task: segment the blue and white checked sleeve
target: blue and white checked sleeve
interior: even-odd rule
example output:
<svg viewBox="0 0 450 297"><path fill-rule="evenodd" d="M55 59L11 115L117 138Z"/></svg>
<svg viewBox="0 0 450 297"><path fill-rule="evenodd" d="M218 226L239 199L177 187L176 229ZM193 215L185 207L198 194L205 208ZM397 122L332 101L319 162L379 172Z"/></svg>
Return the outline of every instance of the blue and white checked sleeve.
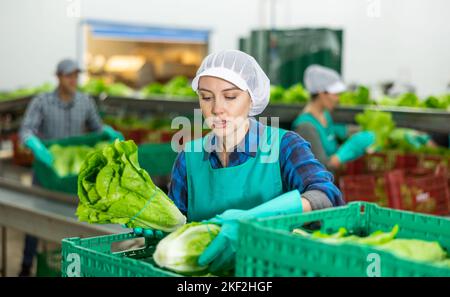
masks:
<svg viewBox="0 0 450 297"><path fill-rule="evenodd" d="M86 123L87 128L89 131L98 132L102 130L102 128L103 124L98 112L97 107L94 101L91 97L88 96L87 99L88 105L88 109Z"/></svg>
<svg viewBox="0 0 450 297"><path fill-rule="evenodd" d="M327 207L343 205L344 203L341 193L333 182L333 176L314 156L310 148L310 144L295 132L289 131L284 136L280 145L280 166L283 183L286 192L297 189L305 199L309 200L313 209L318 209ZM329 199L330 204L325 198Z"/></svg>
<svg viewBox="0 0 450 297"><path fill-rule="evenodd" d="M39 131L43 119L42 106L43 99L42 98L43 95L38 95L32 99L27 108L25 113L19 133L20 140L23 144L26 139L30 136L36 135Z"/></svg>
<svg viewBox="0 0 450 297"><path fill-rule="evenodd" d="M186 167L185 152L181 151L178 155L175 161L173 166L168 196L175 204L182 213L186 215L187 213L187 174Z"/></svg>

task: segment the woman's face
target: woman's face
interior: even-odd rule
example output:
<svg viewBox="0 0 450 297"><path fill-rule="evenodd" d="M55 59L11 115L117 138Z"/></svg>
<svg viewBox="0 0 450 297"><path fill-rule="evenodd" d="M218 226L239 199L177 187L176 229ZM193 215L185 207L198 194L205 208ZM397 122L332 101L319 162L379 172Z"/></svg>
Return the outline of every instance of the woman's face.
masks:
<svg viewBox="0 0 450 297"><path fill-rule="evenodd" d="M339 101L339 96L338 94L328 93L320 93L319 95L319 99L323 107L328 110L331 111L338 105Z"/></svg>
<svg viewBox="0 0 450 297"><path fill-rule="evenodd" d="M249 93L240 89L233 84L225 80L216 77L208 76L200 77L198 91L200 107L207 124L218 137L228 136L237 131L237 129L247 122L248 116L251 106L251 99Z"/></svg>

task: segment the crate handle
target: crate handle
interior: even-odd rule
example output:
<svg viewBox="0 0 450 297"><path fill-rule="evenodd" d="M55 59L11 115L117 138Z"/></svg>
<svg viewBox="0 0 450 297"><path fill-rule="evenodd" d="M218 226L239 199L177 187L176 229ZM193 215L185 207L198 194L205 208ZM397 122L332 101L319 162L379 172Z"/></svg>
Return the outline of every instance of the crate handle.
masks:
<svg viewBox="0 0 450 297"><path fill-rule="evenodd" d="M290 226L290 231L294 230L295 229L300 229L308 232L320 230L323 225L323 220L313 220L315 221L310 221L302 223L300 227L298 224Z"/></svg>
<svg viewBox="0 0 450 297"><path fill-rule="evenodd" d="M360 210L359 208L360 211L361 216L362 215L365 214L365 204L361 204L360 206Z"/></svg>

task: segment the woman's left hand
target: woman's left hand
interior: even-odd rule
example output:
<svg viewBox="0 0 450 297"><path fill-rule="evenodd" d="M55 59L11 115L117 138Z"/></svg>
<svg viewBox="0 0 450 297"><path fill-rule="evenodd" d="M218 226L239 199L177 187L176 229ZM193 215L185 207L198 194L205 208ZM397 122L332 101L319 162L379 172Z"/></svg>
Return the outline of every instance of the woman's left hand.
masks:
<svg viewBox="0 0 450 297"><path fill-rule="evenodd" d="M230 209L205 222L210 223L215 223L221 225L221 230L218 236L216 237L202 254L197 262L202 266L210 265L210 270L213 272L228 271L234 267L236 249L238 236L239 220L242 219L248 218L248 213L246 210L234 209Z"/></svg>
<svg viewBox="0 0 450 297"><path fill-rule="evenodd" d="M248 210L230 209L206 222L216 223L222 226L221 230L218 235L205 250L199 258L198 262L200 266L210 265L210 270L214 272L221 271L225 271L233 267L235 258L235 252L236 252L239 227L239 220L265 217L303 212L303 207L311 208L310 204L306 199L302 199L299 190L292 190L253 208Z"/></svg>
<svg viewBox="0 0 450 297"><path fill-rule="evenodd" d="M208 221L208 222L221 224L221 230L217 237L215 238L202 254L199 258L198 263L201 266L210 265L210 269L213 273L223 271L227 271L233 268L234 266L237 243L239 226L238 218L245 211L235 210L228 210L222 214Z"/></svg>

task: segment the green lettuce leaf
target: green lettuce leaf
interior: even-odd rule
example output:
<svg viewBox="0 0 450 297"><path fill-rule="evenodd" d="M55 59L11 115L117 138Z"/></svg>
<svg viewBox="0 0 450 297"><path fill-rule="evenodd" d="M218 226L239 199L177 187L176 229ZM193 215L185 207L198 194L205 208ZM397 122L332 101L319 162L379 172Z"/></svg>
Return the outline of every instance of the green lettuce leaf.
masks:
<svg viewBox="0 0 450 297"><path fill-rule="evenodd" d="M134 91L133 90L133 89L122 83L113 83L108 85L107 85L105 89L106 94L107 94L111 96L120 96L127 97L132 95Z"/></svg>
<svg viewBox="0 0 450 297"><path fill-rule="evenodd" d="M271 85L270 88L270 100L272 103L277 102L281 102L283 99L284 94L285 90L282 86Z"/></svg>
<svg viewBox="0 0 450 297"><path fill-rule="evenodd" d="M419 107L420 105L420 101L418 97L413 93L403 93L405 94L401 94L398 98L397 104L398 106L411 107Z"/></svg>
<svg viewBox="0 0 450 297"><path fill-rule="evenodd" d="M64 177L70 175L77 175L80 171L82 165L87 156L96 149L106 146L109 142L99 142L95 147L91 147L83 145L73 146L63 146L56 144L50 146L49 149L54 159L53 164L53 169L59 176Z"/></svg>
<svg viewBox="0 0 450 297"><path fill-rule="evenodd" d="M412 260L421 261L432 262L444 260L446 257L446 253L438 242L429 242L421 240L413 239L396 239L391 241L377 247L378 249L387 251L392 253L398 256L407 258Z"/></svg>
<svg viewBox="0 0 450 297"><path fill-rule="evenodd" d="M301 83L297 83L288 88L284 93L282 101L284 102L282 103L304 103L308 101L310 96L309 92L305 89Z"/></svg>
<svg viewBox="0 0 450 297"><path fill-rule="evenodd" d="M368 105L372 104L372 100L370 98L370 92L368 88L364 86L358 86L358 87L355 91L351 91L343 92L339 97L339 103L344 106L364 105Z"/></svg>
<svg viewBox="0 0 450 297"><path fill-rule="evenodd" d="M349 233L345 228L340 228L337 233L331 234L322 233L321 231L317 231L311 234L311 238L319 239L327 243L335 244L348 243L348 242L355 243L370 245L380 245L390 241L395 237L399 229L398 224L389 232L377 231L365 237L361 237L354 235L345 236Z"/></svg>
<svg viewBox="0 0 450 297"><path fill-rule="evenodd" d="M394 255L412 260L426 262L441 266L450 267L450 259L447 258L447 253L438 242L432 242L416 239L407 239L395 238L399 231L399 226L395 225L391 231L387 232L377 231L366 237L362 237L354 235L346 236L348 233L345 228L340 228L339 231L333 234L322 233L321 231L317 231L310 234L300 229L295 229L293 233L301 236L319 240L328 244L339 244L348 243L366 245L372 246L374 248L394 254Z"/></svg>
<svg viewBox="0 0 450 297"><path fill-rule="evenodd" d="M133 141L116 141L90 154L83 163L78 178L78 187L79 205L76 213L80 221L92 223L113 223L124 224L131 228L137 227L148 228L170 232L185 224L186 220L171 199L153 183L147 172L141 168L138 162L137 147Z"/></svg>
<svg viewBox="0 0 450 297"><path fill-rule="evenodd" d="M395 123L392 118L392 114L388 112L384 112L380 111L365 109L363 113L359 113L355 116L355 120L360 126L364 130L372 131L375 135L375 147L381 149L387 147L389 143L389 137L392 131L395 127Z"/></svg>
<svg viewBox="0 0 450 297"><path fill-rule="evenodd" d="M103 79L97 78L92 78L82 86L79 87L80 91L84 93L86 93L93 96L97 96L106 91L107 85L107 84Z"/></svg>

